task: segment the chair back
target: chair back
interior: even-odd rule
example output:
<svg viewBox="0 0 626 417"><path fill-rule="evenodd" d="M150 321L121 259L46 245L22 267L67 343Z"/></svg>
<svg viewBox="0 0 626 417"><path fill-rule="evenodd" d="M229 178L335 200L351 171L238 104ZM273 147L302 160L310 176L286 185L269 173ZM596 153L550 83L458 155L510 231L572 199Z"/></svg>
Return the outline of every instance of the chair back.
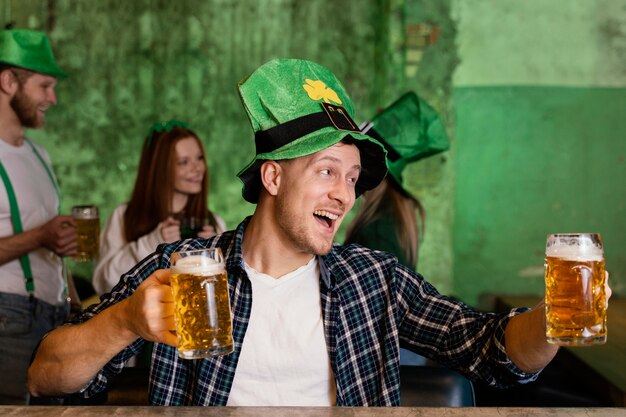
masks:
<svg viewBox="0 0 626 417"><path fill-rule="evenodd" d="M436 366L400 366L401 392L401 406L426 407L471 407L475 406L475 395L472 383L462 375L447 368Z"/></svg>

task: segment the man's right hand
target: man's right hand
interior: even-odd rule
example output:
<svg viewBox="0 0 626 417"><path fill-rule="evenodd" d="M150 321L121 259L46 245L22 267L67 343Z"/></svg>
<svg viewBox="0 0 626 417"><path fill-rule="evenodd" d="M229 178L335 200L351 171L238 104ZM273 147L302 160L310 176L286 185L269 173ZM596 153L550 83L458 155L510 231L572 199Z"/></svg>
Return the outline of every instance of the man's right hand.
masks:
<svg viewBox="0 0 626 417"><path fill-rule="evenodd" d="M41 227L41 241L42 245L54 252L60 256L71 256L76 253L77 245L77 240L76 223L72 216L63 216L59 215L49 221L42 226Z"/></svg>
<svg viewBox="0 0 626 417"><path fill-rule="evenodd" d="M179 344L175 331L173 298L170 287L170 270L163 269L156 271L140 284L132 296L126 300L126 318L129 329L138 336L146 340L166 344L175 347Z"/></svg>

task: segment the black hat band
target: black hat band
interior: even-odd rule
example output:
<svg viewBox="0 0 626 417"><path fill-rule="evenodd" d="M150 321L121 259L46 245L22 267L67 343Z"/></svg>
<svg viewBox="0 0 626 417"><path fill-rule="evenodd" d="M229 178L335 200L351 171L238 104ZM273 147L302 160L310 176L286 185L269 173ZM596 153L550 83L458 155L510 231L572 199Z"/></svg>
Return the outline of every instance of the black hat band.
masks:
<svg viewBox="0 0 626 417"><path fill-rule="evenodd" d="M305 115L278 125L263 131L257 131L255 134L255 140L256 154L268 153L280 148L300 138L323 128L332 126L339 130L344 130L354 132L360 132L357 126L346 111L344 107L321 102L324 111Z"/></svg>

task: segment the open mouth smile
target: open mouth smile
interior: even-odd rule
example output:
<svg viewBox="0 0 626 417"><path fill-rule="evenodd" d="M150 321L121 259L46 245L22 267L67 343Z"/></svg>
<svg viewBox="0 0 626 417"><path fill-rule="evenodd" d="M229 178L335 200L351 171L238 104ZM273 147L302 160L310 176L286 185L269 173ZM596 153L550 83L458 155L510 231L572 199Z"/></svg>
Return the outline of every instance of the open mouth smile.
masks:
<svg viewBox="0 0 626 417"><path fill-rule="evenodd" d="M313 213L318 222L322 224L326 229L334 230L334 226L336 221L341 215L324 210L315 210Z"/></svg>

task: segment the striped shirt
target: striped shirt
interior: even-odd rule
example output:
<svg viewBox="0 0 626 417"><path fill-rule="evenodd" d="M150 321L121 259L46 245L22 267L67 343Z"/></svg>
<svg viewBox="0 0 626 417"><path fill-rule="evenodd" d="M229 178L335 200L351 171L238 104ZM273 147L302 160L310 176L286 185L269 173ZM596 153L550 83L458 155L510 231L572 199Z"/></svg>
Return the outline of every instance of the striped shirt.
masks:
<svg viewBox="0 0 626 417"><path fill-rule="evenodd" d="M483 313L440 294L417 273L399 264L394 256L353 244L346 246L335 244L329 254L319 257L320 273L320 292L327 347L336 381L337 406L399 406L400 399L399 348L404 347L463 373L472 380L480 380L494 386L505 386L532 381L538 376L522 372L507 357L504 346L504 330L510 318L526 309L517 309L505 314ZM228 275L233 323L234 352L228 355L199 360L185 360L178 357L176 348L156 343L153 349L149 391L150 403L154 405L226 405L250 315L252 300L251 284L244 269L241 245L245 228L250 219L246 219L236 229L208 239L195 239L160 245L157 250L124 275L112 291L101 298L101 303L88 308L75 322L85 321L112 305L130 296L141 282L157 269L170 268L170 254L176 251L220 246L224 254ZM138 339L110 361L80 393L87 398L105 389L109 380L123 369L125 361L141 350L146 341Z"/></svg>

